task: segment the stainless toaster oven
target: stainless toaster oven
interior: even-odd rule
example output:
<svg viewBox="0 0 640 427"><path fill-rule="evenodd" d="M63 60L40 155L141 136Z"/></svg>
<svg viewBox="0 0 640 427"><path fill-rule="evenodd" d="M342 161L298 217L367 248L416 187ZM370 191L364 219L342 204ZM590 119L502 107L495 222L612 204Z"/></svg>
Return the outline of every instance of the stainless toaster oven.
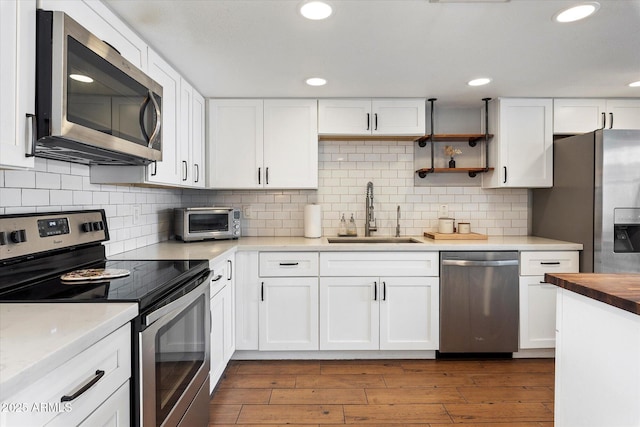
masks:
<svg viewBox="0 0 640 427"><path fill-rule="evenodd" d="M174 209L174 232L176 240L182 240L186 242L210 239L238 239L241 235L241 214L239 209L228 207L194 207L192 208L180 208Z"/></svg>

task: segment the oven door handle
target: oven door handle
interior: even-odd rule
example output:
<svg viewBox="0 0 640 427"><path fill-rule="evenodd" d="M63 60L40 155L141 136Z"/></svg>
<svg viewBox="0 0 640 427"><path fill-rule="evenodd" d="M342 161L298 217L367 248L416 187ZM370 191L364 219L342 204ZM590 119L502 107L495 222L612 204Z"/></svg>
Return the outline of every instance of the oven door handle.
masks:
<svg viewBox="0 0 640 427"><path fill-rule="evenodd" d="M143 316L142 321L143 325L148 326L152 324L159 319L174 311L178 313L200 297L204 293L208 292L211 278L213 272L209 272L206 279L198 286L185 295L166 305L161 307L145 316ZM167 297L171 299L171 296Z"/></svg>

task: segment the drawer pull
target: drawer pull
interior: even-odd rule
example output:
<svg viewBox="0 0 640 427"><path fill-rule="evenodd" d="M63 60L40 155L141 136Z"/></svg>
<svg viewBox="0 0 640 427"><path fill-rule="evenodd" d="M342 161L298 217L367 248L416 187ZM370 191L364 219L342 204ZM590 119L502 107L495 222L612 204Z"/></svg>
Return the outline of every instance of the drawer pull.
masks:
<svg viewBox="0 0 640 427"><path fill-rule="evenodd" d="M211 282L215 282L219 281L222 277L222 275L217 275L215 278L211 279Z"/></svg>
<svg viewBox="0 0 640 427"><path fill-rule="evenodd" d="M297 262L286 262L284 263L279 263L280 266L296 266L300 264Z"/></svg>
<svg viewBox="0 0 640 427"><path fill-rule="evenodd" d="M261 282L261 301L264 301L264 282Z"/></svg>
<svg viewBox="0 0 640 427"><path fill-rule="evenodd" d="M551 262L540 262L541 265L558 265L562 264L558 261L555 261Z"/></svg>
<svg viewBox="0 0 640 427"><path fill-rule="evenodd" d="M374 301L377 301L378 297L377 296L377 282L374 282Z"/></svg>
<svg viewBox="0 0 640 427"><path fill-rule="evenodd" d="M61 397L61 402L66 402L75 400L77 398L97 383L104 375L106 371L100 370L96 370L94 379L93 378L86 384L76 392L71 395L65 395Z"/></svg>

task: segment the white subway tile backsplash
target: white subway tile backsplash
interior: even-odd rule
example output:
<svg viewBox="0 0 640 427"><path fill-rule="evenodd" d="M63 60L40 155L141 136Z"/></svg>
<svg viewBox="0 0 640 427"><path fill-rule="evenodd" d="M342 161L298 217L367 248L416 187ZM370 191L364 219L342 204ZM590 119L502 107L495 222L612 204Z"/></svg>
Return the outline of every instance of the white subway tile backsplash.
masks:
<svg viewBox="0 0 640 427"><path fill-rule="evenodd" d="M22 206L35 206L33 207L42 206L50 206L49 194L49 190L31 189L27 188L22 190L22 195L21 202Z"/></svg>

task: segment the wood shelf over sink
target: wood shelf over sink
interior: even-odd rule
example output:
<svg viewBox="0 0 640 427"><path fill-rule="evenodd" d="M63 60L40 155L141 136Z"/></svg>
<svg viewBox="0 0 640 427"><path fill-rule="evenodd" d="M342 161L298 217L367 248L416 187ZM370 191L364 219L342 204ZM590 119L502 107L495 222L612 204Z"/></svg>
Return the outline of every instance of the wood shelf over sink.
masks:
<svg viewBox="0 0 640 427"><path fill-rule="evenodd" d="M468 173L469 176L473 178L479 173L482 173L494 170L494 168L484 168L480 167L476 168L467 168L462 167L458 168L426 168L420 169L416 171L420 178L425 178L428 173Z"/></svg>
<svg viewBox="0 0 640 427"><path fill-rule="evenodd" d="M433 134L433 141L437 142L442 141L442 142L466 140L472 147L476 145L478 141L487 138L492 138L494 134L487 134L489 135L481 134ZM417 140L419 143L422 142L426 143L428 141L432 139L432 135L425 135Z"/></svg>

